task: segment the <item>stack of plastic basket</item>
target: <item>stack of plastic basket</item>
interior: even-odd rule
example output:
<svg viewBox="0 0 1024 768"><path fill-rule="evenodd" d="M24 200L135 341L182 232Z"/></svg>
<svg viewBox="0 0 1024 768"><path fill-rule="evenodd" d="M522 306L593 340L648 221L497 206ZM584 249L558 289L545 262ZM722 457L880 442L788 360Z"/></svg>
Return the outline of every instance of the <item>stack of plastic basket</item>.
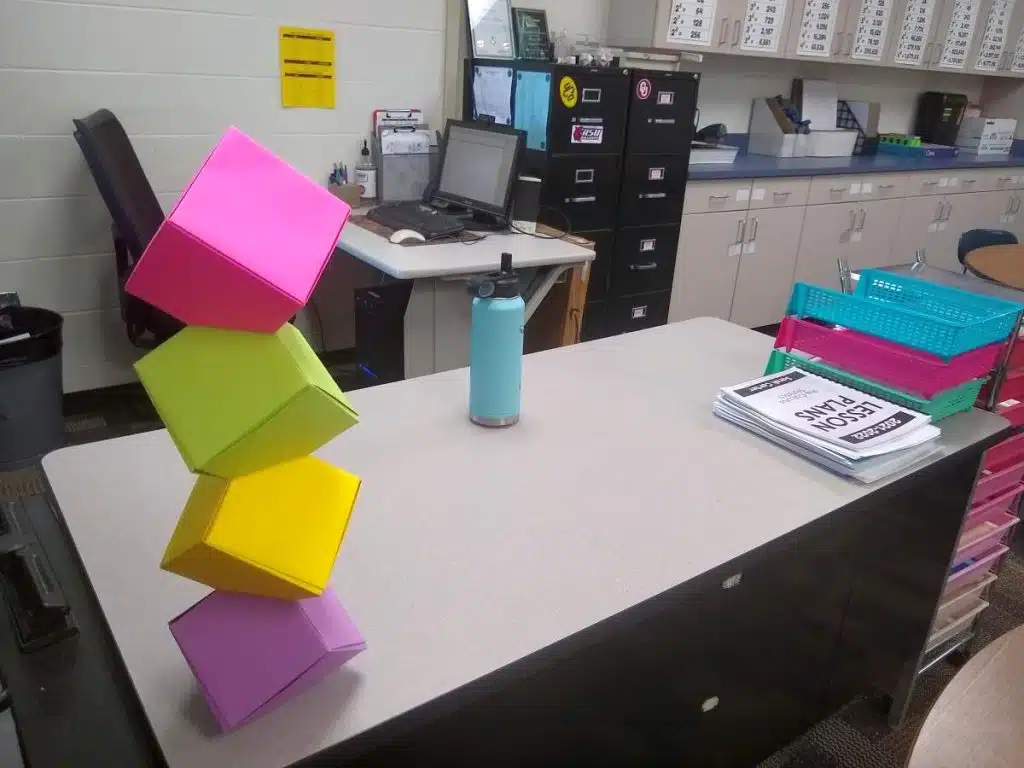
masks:
<svg viewBox="0 0 1024 768"><path fill-rule="evenodd" d="M220 728L230 731L309 688L365 648L365 642L328 584L360 486L360 479L309 455L357 422L357 414L290 319L306 304L349 216L350 207L233 128L222 137L147 248L125 289L181 320L188 327L141 360L135 368L184 461L197 478L161 563L162 568L216 590L169 622L171 630Z"/></svg>
<svg viewBox="0 0 1024 768"><path fill-rule="evenodd" d="M796 283L765 374L795 366L932 417L933 422L972 408L1014 329L1020 307L1012 303L880 271L865 270L852 295L805 283Z"/></svg>

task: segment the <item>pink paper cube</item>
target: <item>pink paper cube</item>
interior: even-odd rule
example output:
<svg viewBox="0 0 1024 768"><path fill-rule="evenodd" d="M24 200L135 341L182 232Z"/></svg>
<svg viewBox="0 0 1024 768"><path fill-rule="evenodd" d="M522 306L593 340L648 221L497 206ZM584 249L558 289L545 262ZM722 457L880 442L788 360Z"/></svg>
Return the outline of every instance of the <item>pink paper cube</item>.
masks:
<svg viewBox="0 0 1024 768"><path fill-rule="evenodd" d="M221 729L228 731L245 724L313 687L329 674L365 649L365 641L329 587L322 596L298 601L284 601L244 594L215 591L170 622L170 630L192 670Z"/></svg>
<svg viewBox="0 0 1024 768"><path fill-rule="evenodd" d="M307 303L350 214L352 208L233 127L223 135L148 246L126 285L127 292L169 313L186 324L265 333L275 332Z"/></svg>

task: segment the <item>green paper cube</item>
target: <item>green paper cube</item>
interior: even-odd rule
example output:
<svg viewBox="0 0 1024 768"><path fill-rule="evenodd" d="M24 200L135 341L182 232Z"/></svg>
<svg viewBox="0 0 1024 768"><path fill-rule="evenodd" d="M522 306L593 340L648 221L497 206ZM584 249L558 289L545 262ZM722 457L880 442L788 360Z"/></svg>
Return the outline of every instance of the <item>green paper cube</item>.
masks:
<svg viewBox="0 0 1024 768"><path fill-rule="evenodd" d="M358 415L296 327L288 323L273 335L189 326L135 364L136 371L190 471L230 479L310 454L358 422Z"/></svg>

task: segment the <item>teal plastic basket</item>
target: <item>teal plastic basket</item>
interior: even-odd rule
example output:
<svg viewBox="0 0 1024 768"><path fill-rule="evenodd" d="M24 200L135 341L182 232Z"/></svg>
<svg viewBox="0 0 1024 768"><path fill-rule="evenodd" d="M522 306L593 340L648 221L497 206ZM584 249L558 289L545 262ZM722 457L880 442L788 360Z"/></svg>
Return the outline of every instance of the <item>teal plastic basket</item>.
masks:
<svg viewBox="0 0 1024 768"><path fill-rule="evenodd" d="M913 278L875 270L866 270L861 273L856 292L852 295L804 283L794 285L787 314L814 319L846 327L931 353L946 359L992 343L1002 342L1012 334L1022 305L926 282Z"/></svg>
<svg viewBox="0 0 1024 768"><path fill-rule="evenodd" d="M986 378L977 379L938 393L933 398L925 398L888 387L882 384L862 378L821 362L775 349L771 355L764 375L771 375L793 367L828 379L903 407L929 415L935 422L974 407Z"/></svg>

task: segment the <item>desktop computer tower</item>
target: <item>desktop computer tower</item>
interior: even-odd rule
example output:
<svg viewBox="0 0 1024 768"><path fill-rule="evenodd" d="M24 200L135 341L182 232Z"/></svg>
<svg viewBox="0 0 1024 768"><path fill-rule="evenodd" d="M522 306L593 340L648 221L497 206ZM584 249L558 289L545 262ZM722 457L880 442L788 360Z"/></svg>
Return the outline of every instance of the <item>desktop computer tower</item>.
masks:
<svg viewBox="0 0 1024 768"><path fill-rule="evenodd" d="M412 280L402 280L355 290L355 339L357 363L373 384L381 384L404 380L405 373L404 321L413 285Z"/></svg>

